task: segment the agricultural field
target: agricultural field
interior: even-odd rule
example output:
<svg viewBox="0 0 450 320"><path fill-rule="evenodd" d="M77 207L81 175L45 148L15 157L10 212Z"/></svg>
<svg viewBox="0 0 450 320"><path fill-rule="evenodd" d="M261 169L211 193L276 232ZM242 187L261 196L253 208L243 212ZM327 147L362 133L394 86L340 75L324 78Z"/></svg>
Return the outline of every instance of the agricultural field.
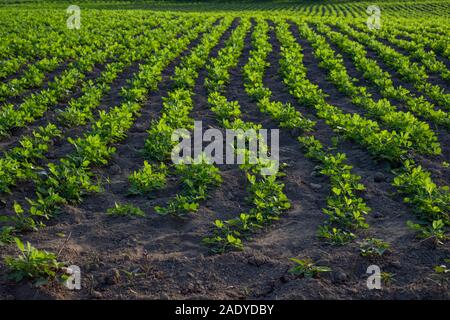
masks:
<svg viewBox="0 0 450 320"><path fill-rule="evenodd" d="M105 1L15 1L1 1L0 7L0 299L450 299L450 133L450 0L385 1L231 1L227 2ZM200 141L181 161L174 161L174 155L180 151L177 139L208 131L216 134ZM244 162L213 161L205 154L211 140L217 142L214 157L223 157L219 145ZM230 143L219 139L231 132L261 132L266 129L271 139L241 135ZM256 141L265 155L252 162L253 151L238 145L240 137L248 147Z"/></svg>

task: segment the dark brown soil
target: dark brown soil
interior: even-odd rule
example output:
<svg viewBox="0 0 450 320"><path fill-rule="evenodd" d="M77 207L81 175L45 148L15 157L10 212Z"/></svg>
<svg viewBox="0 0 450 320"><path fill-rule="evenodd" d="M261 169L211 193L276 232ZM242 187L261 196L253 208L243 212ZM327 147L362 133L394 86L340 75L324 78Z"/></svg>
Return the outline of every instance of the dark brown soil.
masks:
<svg viewBox="0 0 450 320"><path fill-rule="evenodd" d="M199 211L183 219L155 214L153 207L166 201L176 193L179 187L175 178L170 181L168 188L151 198L127 195L128 175L143 164L144 157L141 152L151 120L159 117L163 99L173 87L170 77L180 60L176 59L164 72L158 90L149 94L148 101L125 141L116 145L117 151L108 166L96 169L96 173L103 178L104 192L87 196L79 206L66 206L61 214L38 232L27 234L22 237L39 248L55 252L61 251L59 259L80 266L82 274L82 290L70 292L58 283L36 288L25 282L18 284L0 279L0 299L446 299L450 298L448 282L433 276L433 267L442 263L450 254L449 246L434 248L414 238L414 234L406 226L406 221L415 219L412 209L404 203L391 186L392 173L389 164L375 161L364 149L351 142L340 142L337 152L345 152L355 173L360 175L367 189L362 195L372 210L368 217L369 229L358 233L359 238L370 237L380 238L391 243L392 250L383 258L372 260L361 257L357 242L340 247L328 245L318 239L316 234L317 228L328 218L323 212L330 189L328 179L314 173L317 163L305 157L296 139L297 133L280 129L281 162L287 163L284 176L285 191L293 206L279 221L255 234L245 245L244 251L212 255L200 240L209 234L213 220L234 217L249 208L246 202L246 179L235 165L220 166L223 184L211 193L209 199L201 205ZM318 122L313 134L329 147L335 135L328 125L316 117L315 110L298 104L288 92L279 73L280 46L272 29L270 33L273 50L268 59L270 64L263 83L274 92L271 99L292 104L304 115ZM260 123L266 128L277 128L276 124L260 112L256 104L245 93L241 71L248 58L251 47L249 34L237 68L231 70L231 81L226 93L228 99L239 101L244 120ZM327 101L347 112L361 112L329 82L307 44L293 26L292 31L304 48L304 63L308 71L308 78L329 94ZM207 105L207 93L203 85L207 72L202 68L195 86L193 119L203 121L203 127L221 127ZM333 271L315 279L295 277L289 273L292 257L311 258L319 265L330 266ZM146 218L111 218L105 211L117 201L131 203L147 212ZM374 264L379 265L382 271L394 274L393 282L383 285L382 290L368 290L366 268ZM236 25L236 20L209 56L214 57ZM1 256L17 254L15 246L3 246ZM0 261L0 275L7 274L6 266ZM448 176L442 176L442 183L449 184ZM195 40L184 54L194 47Z"/></svg>

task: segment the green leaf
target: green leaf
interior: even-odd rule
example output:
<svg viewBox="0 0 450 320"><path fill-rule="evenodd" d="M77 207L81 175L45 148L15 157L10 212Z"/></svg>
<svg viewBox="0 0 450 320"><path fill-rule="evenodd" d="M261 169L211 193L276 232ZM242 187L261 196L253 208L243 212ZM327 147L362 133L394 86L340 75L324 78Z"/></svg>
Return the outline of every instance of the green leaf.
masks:
<svg viewBox="0 0 450 320"><path fill-rule="evenodd" d="M16 236L15 241L16 243L18 248L23 252L25 249L23 242L18 238Z"/></svg>

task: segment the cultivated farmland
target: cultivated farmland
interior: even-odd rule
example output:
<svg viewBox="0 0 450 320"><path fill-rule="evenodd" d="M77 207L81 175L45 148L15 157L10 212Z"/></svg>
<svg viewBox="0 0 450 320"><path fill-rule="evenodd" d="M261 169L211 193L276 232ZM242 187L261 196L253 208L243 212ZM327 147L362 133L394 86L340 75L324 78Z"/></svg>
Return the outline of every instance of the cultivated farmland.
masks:
<svg viewBox="0 0 450 320"><path fill-rule="evenodd" d="M7 1L0 6L0 299L203 299L449 299L450 249L450 134L450 0L399 1L390 0L377 3L328 1L230 2L79 1L75 6L62 2ZM174 133L192 134L197 123L224 136L231 130L279 130L277 170L273 171L274 161L267 158L241 164L211 162L204 154L192 163L174 163ZM69 277L68 266L78 266L81 272L81 290L70 290L59 282ZM233 154L249 160L253 154L232 144ZM259 145L274 156L273 138ZM379 287L370 280L370 270L378 270Z"/></svg>

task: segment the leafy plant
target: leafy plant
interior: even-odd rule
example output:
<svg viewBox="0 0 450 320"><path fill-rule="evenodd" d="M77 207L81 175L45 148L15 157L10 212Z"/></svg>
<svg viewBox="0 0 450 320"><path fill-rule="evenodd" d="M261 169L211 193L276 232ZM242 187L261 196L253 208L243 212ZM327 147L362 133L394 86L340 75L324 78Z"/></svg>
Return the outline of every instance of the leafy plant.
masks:
<svg viewBox="0 0 450 320"><path fill-rule="evenodd" d="M440 220L445 224L450 222L449 216L450 210L450 194L448 186L439 187L432 181L430 172L423 170L421 166L416 166L411 160L405 161L403 170L394 178L393 185L397 187L401 193L408 195L404 198L404 202L413 204L415 210L423 220L432 223L433 221Z"/></svg>
<svg viewBox="0 0 450 320"><path fill-rule="evenodd" d="M442 220L436 220L429 224L416 224L411 221L407 221L407 225L413 230L418 231L418 237L425 239L432 239L436 245L441 245L449 238L446 234L445 226Z"/></svg>
<svg viewBox="0 0 450 320"><path fill-rule="evenodd" d="M385 285L388 285L392 283L392 282L396 280L394 278L395 274L388 272L381 272L380 276L382 281Z"/></svg>
<svg viewBox="0 0 450 320"><path fill-rule="evenodd" d="M148 131L148 137L145 142L145 153L150 157L155 160L162 161L166 160L169 156L173 146L173 142L171 138L173 130L164 120L161 120L157 122L152 122L151 128Z"/></svg>
<svg viewBox="0 0 450 320"><path fill-rule="evenodd" d="M33 200L31 199L27 199L30 205L29 212L31 216L44 218L49 219L56 214L60 212L60 206L68 202L63 198L51 188L50 188L45 191L45 195L39 192L36 193L37 199Z"/></svg>
<svg viewBox="0 0 450 320"><path fill-rule="evenodd" d="M231 120L239 117L241 113L239 104L235 101L231 102L227 100L225 96L222 95L218 92L214 92L209 95L208 99L208 103L211 105L211 109L216 115L220 121L227 120Z"/></svg>
<svg viewBox="0 0 450 320"><path fill-rule="evenodd" d="M162 207L163 206L155 206L155 210L158 214L163 215L167 215L169 214L178 216L182 216L188 213L192 213L198 211L199 204L196 199L193 199L192 197L180 195L176 195L173 199L169 200L166 206Z"/></svg>
<svg viewBox="0 0 450 320"><path fill-rule="evenodd" d="M437 266L434 267L434 271L438 274L445 275L449 275L450 273L450 267L446 267L448 266L444 264ZM444 262L448 264L450 264L450 259L444 259Z"/></svg>
<svg viewBox="0 0 450 320"><path fill-rule="evenodd" d="M57 258L55 254L40 250L37 249L27 242L26 247L17 237L15 240L20 253L19 257L13 257L9 256L5 257L5 264L10 270L9 278L17 282L26 279L33 280L35 285L42 285L48 283L48 281L56 278L61 272L64 265L63 263L57 261Z"/></svg>
<svg viewBox="0 0 450 320"><path fill-rule="evenodd" d="M14 201L13 208L15 215L11 216L0 216L0 221L9 222L13 224L15 230L21 232L32 231L36 231L39 227L43 226L43 223L37 221L31 216L24 211L21 205Z"/></svg>
<svg viewBox="0 0 450 320"><path fill-rule="evenodd" d="M320 173L329 177L331 184L331 193L327 198L327 207L322 211L329 216L329 224L319 228L319 236L335 244L342 244L350 241L356 236L350 231L353 230L368 227L364 216L371 211L363 199L356 194L365 190L365 186L360 183L361 177L351 172L352 167L346 163L346 155L341 153L333 154L325 150L321 142L312 136L303 136L298 138L299 141L306 150L306 156L313 158L320 162Z"/></svg>
<svg viewBox="0 0 450 320"><path fill-rule="evenodd" d="M216 186L222 182L222 178L219 172L219 169L212 164L209 164L204 156L201 156L196 159L185 159L189 164L181 163L176 165L176 173L180 176L180 180L183 186L183 190L181 194L177 194L174 199L170 199L166 207L156 206L155 210L158 214L165 215L169 214L181 216L191 212L197 212L199 205L199 201L205 200L207 196L207 192L211 187Z"/></svg>
<svg viewBox="0 0 450 320"><path fill-rule="evenodd" d="M200 157L199 159L193 160L191 164L180 164L176 165L176 170L177 174L181 177L181 181L186 190L186 194L193 197L204 199L206 190L209 187L216 186L222 182L222 178L217 167L212 164L209 164L206 158Z"/></svg>
<svg viewBox="0 0 450 320"><path fill-rule="evenodd" d="M318 234L319 237L324 239L328 242L335 245L343 245L349 242L350 242L356 238L356 236L354 233L337 228L334 228L327 225L324 225L319 227Z"/></svg>
<svg viewBox="0 0 450 320"><path fill-rule="evenodd" d="M360 254L365 257L376 257L376 256L380 257L390 248L389 244L379 239L373 238L367 238L365 239L359 243L360 247Z"/></svg>
<svg viewBox="0 0 450 320"><path fill-rule="evenodd" d="M11 243L15 241L15 235L14 237L15 228L10 226L2 226L4 227L0 228L0 246L2 246Z"/></svg>
<svg viewBox="0 0 450 320"><path fill-rule="evenodd" d="M295 266L289 270L289 272L295 275L303 276L307 278L317 277L320 273L331 272L331 268L324 266L317 266L312 260L308 258L304 259L290 258L290 260L294 262Z"/></svg>
<svg viewBox="0 0 450 320"><path fill-rule="evenodd" d="M162 162L159 167L153 166L146 161L144 161L143 167L138 171L133 172L129 177L129 180L131 185L129 190L131 194L147 194L155 190L163 188L166 184L167 168Z"/></svg>
<svg viewBox="0 0 450 320"><path fill-rule="evenodd" d="M243 250L243 244L240 238L240 233L232 228L229 222L224 221L220 220L215 220L214 225L214 235L210 237L203 238L203 243L211 247L212 247L212 252L217 253L223 253L232 248L239 250Z"/></svg>
<svg viewBox="0 0 450 320"><path fill-rule="evenodd" d="M70 156L71 160L75 163L76 166L81 166L87 161L93 164L103 165L107 163L110 155L114 153L116 149L113 147L108 147L104 142L102 138L98 135L88 135L83 138L79 138L75 140L69 137L68 140L75 147L76 151L73 155Z"/></svg>
<svg viewBox="0 0 450 320"><path fill-rule="evenodd" d="M47 177L46 184L51 186L67 199L78 201L81 190L86 192L90 191L94 192L99 191L99 185L93 183L92 178L93 174L89 170L90 161L86 160L79 165L76 164L67 159L62 159L58 165L48 164L49 174Z"/></svg>
<svg viewBox="0 0 450 320"><path fill-rule="evenodd" d="M145 212L143 212L140 208L136 207L131 204L121 204L116 202L114 207L106 209L109 216L132 216L143 217L145 216Z"/></svg>

